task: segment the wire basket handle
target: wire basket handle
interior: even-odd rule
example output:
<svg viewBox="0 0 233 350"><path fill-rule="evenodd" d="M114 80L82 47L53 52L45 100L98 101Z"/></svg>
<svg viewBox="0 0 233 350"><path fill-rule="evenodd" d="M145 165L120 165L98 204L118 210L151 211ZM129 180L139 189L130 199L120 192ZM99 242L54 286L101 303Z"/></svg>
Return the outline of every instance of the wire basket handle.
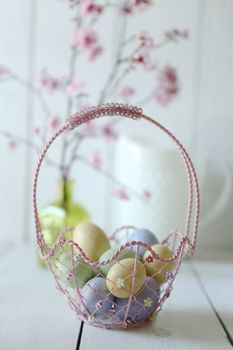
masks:
<svg viewBox="0 0 233 350"><path fill-rule="evenodd" d="M33 207L36 232L36 240L42 256L46 255L47 249L42 233L39 220L39 216L37 204L37 190L38 178L42 162L51 145L59 135L66 131L71 130L93 119L106 116L118 116L133 119L144 119L156 126L160 129L175 143L184 163L188 179L188 185L189 193L187 215L186 220L185 235L192 250L194 250L196 244L200 211L200 198L199 187L196 173L192 162L187 152L181 143L176 138L174 135L158 122L149 116L143 114L142 109L137 107L114 103L101 105L95 107L90 107L70 117L60 129L55 133L44 147L39 157L34 175L33 184ZM190 238L190 230L192 215L194 198L193 197L193 192L195 196L195 208L192 234Z"/></svg>

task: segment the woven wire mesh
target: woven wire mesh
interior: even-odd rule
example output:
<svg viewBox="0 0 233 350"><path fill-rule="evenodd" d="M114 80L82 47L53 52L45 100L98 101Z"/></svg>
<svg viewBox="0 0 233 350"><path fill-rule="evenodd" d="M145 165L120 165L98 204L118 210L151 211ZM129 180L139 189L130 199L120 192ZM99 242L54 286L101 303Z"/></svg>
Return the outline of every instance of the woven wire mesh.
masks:
<svg viewBox="0 0 233 350"><path fill-rule="evenodd" d="M131 241L119 246L119 242L123 239L127 240L128 235L134 228L123 227L115 233L111 238L112 246L116 245L118 248L110 259L101 262L91 262L78 246L77 244L72 241L72 229L67 230L62 233L45 260L56 281L57 288L63 293L66 300L71 308L78 316L82 320L96 326L108 328L126 328L140 326L154 319L154 315L161 310L163 303L169 296L172 289L173 282L178 270L187 245L186 241L181 242L182 234L177 230L170 233L163 243L167 245L174 254L180 246L179 255L172 261L165 261L151 252L148 260L139 257L138 253L140 247L150 250L152 248L141 242ZM106 273L101 270L103 267L108 269L117 263L126 271L128 267L124 265L123 255L128 253L130 249L136 252L134 257L135 267L133 271L130 268L127 275L116 288L124 290L125 286L125 281L130 281L131 290L128 298L118 298L113 296L107 287L103 288L106 282L103 282L100 289L98 283L98 278L107 281ZM133 287L137 281L136 275L139 261L145 266L151 261L161 262L161 267L150 276L145 278L142 288L135 294L133 292ZM83 269L89 280L85 283L82 278ZM157 281L157 278L162 276L164 280L162 284ZM117 282L111 281L114 285ZM65 232L67 238L64 239ZM89 282L94 280L94 284ZM128 287L126 292L129 292Z"/></svg>
<svg viewBox="0 0 233 350"><path fill-rule="evenodd" d="M39 158L35 173L33 185L33 204L35 219L37 243L42 257L55 279L57 287L63 294L68 303L80 319L96 326L108 328L128 328L142 325L153 319L153 315L160 311L164 302L169 296L173 287L173 283L184 256L188 253L193 253L195 248L198 228L200 200L198 183L194 167L187 152L177 139L165 128L155 120L143 114L141 110L135 107L118 104L109 104L96 107L92 107L85 111L71 117L63 127L55 134L45 146ZM147 244L137 241L128 241L129 232L136 228L128 226L123 226L116 230L110 238L113 247L118 248L108 260L101 261L94 261L87 257L79 245L72 240L73 227L62 231L54 245L50 248L46 247L40 224L37 205L37 185L40 168L43 160L48 150L57 137L65 131L75 128L89 120L108 115L117 115L133 119L142 118L155 125L171 138L176 145L184 162L188 179L189 191L189 200L184 233L177 230L171 231L161 243L168 247L171 251L170 257L162 258ZM110 280L104 271L117 263L124 271L124 277L118 281ZM138 280L137 274L142 265L148 273L151 263L157 266L153 273L145 274L141 286ZM135 251L133 268L128 268L124 262L127 259L122 259L122 255L126 254L130 251ZM123 291L127 297L115 297L106 286L110 284L113 288ZM142 247L148 254L142 258L139 251ZM190 231L193 215L193 231L191 235ZM195 198L195 209L193 204Z"/></svg>

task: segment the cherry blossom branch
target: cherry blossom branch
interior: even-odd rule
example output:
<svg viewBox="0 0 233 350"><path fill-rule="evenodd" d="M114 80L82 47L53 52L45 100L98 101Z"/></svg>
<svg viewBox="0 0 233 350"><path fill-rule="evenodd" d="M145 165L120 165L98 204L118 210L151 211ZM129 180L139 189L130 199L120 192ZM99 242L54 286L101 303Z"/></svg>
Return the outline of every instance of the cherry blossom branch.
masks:
<svg viewBox="0 0 233 350"><path fill-rule="evenodd" d="M105 101L112 83L116 76L119 70L119 68L121 64L121 58L124 46L125 41L125 37L127 25L127 21L126 16L123 20L123 23L120 34L120 39L119 44L117 50L115 61L113 65L112 70L110 73L106 83L101 93L100 92L100 97L98 101L98 104L102 104Z"/></svg>
<svg viewBox="0 0 233 350"><path fill-rule="evenodd" d="M147 103L151 101L155 94L155 89L153 89L152 92L151 92L140 100L138 101L137 101L135 105L142 107L146 105Z"/></svg>
<svg viewBox="0 0 233 350"><path fill-rule="evenodd" d="M77 133L75 133L76 138L76 142L75 142L71 151L70 161L69 161L67 166L66 167L66 171L65 171L68 176L69 176L70 172L75 160L76 156L76 155L81 144L84 139L84 135Z"/></svg>
<svg viewBox="0 0 233 350"><path fill-rule="evenodd" d="M58 89L64 94L66 113L66 117L70 116L75 108L79 110L84 107L81 104L81 97L86 96L81 89L77 89L77 84L76 70L78 59L82 54L86 54L87 61L92 61L103 52L103 48L98 42L98 35L93 28L109 7L115 7L117 15L122 16L123 21L119 35L119 41L117 45L115 58L109 74L97 100L97 104L104 103L109 97L114 95L125 79L140 66L151 71L157 69L151 60L152 52L163 47L172 41L176 42L181 38L187 38L189 32L173 29L165 33L164 39L157 43L145 32L138 35L133 35L126 37L127 32L128 18L153 4L150 0L136 0L119 2L118 0L102 0L100 5L96 0L69 0L70 5L73 9L72 14L75 30L71 48L68 66L68 76L64 81L48 75L41 80L44 91L53 92ZM132 195L142 200L149 199L149 192L141 194L122 183L109 172L101 168L98 162L94 165L91 161L78 154L81 145L84 139L97 137L116 138L110 126L118 121L112 119L104 130L103 126L92 132L82 133L77 131L72 135L64 134L62 140L62 150L59 164L47 158L47 164L54 166L60 171L62 177L69 175L76 160L81 161L93 169L97 170L125 191L125 199L129 199L125 190L130 190ZM175 69L171 66L166 66L158 72L157 80L158 86L153 88L151 92L136 104L143 105L154 99L159 103L165 106L174 98L179 90L178 80ZM14 73L8 71L7 67L0 65L0 81L13 79L22 86L30 90L36 97L45 116L44 125L44 130L39 134L43 144L46 139L48 130L55 132L61 119L52 115L51 111L42 90L28 82ZM22 137L0 130L0 135L4 136L10 140L17 140L39 153L40 147L35 143ZM127 96L120 95L124 101L132 103L132 97L135 92L134 87L127 86L121 88L128 88Z"/></svg>
<svg viewBox="0 0 233 350"><path fill-rule="evenodd" d="M43 111L46 117L51 113L50 109L43 95L41 90L37 87L32 84L15 73L12 73L11 76L13 80L14 80L22 86L28 89L37 97Z"/></svg>
<svg viewBox="0 0 233 350"><path fill-rule="evenodd" d="M129 74L134 69L132 64L131 64L127 66L122 72L116 80L112 87L112 88L109 93L109 97L110 96L114 95L120 85L125 79Z"/></svg>
<svg viewBox="0 0 233 350"><path fill-rule="evenodd" d="M49 106L46 101L40 88L37 87L21 77L17 74L14 72L9 70L9 75L7 80L9 81L12 80L14 81L24 88L28 89L37 99L39 103L44 114L45 118L47 118L51 113ZM42 143L45 143L46 139L46 133L44 129L44 133L41 134L41 137ZM46 125L46 120L44 123L45 127Z"/></svg>
<svg viewBox="0 0 233 350"><path fill-rule="evenodd" d="M69 67L69 75L68 80L70 84L73 79L74 79L75 75L76 60L78 55L78 51L76 47L72 47L71 50L70 60ZM63 135L63 142L61 154L61 163L62 177L64 177L64 173L66 166L66 156L68 145L69 144L68 139L66 135ZM72 113L73 101L73 97L69 96L67 100L66 115L67 119ZM82 23L82 18L81 16L77 15L75 23L76 30L80 28ZM77 13L78 14L79 14L79 8ZM76 3L79 4L79 3L80 2Z"/></svg>
<svg viewBox="0 0 233 350"><path fill-rule="evenodd" d="M61 160L61 164L63 164L63 171L69 173L73 164L73 160L75 155L77 152L83 138L79 136L79 140L77 140L71 152L71 156L70 160L66 166L66 155L69 144L69 143L66 137L64 137L64 140L62 149ZM70 62L70 67L69 82L71 82L75 75L75 71L76 61L78 55L76 54L78 53L77 48L73 47ZM73 100L71 96L69 99L68 97L67 108L67 116L71 115L72 112ZM101 16L100 14L96 14L91 20L89 25L94 25ZM82 18L81 16L76 18L76 30L81 28ZM103 8L101 12L105 11L107 7L111 6L111 2L110 1L106 1L106 3ZM77 134L73 136L77 138Z"/></svg>
<svg viewBox="0 0 233 350"><path fill-rule="evenodd" d="M4 130L0 130L0 135L4 137L10 141L15 140L15 141L28 147L34 151L39 155L41 151L41 148L35 143L28 139L18 135ZM51 160L47 155L45 160L47 164L52 166L59 170L61 170L60 167L60 165L52 160Z"/></svg>

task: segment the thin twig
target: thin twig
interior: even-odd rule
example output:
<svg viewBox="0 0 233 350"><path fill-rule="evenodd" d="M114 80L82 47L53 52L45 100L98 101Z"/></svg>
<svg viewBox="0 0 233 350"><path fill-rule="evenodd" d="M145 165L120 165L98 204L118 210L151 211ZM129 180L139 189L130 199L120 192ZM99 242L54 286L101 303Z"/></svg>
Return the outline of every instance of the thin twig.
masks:
<svg viewBox="0 0 233 350"><path fill-rule="evenodd" d="M102 174L111 181L115 184L118 185L128 191L132 193L132 195L140 200L142 200L147 203L147 200L144 195L139 193L134 189L124 184L120 181L112 174L106 170L101 168L102 167L93 167L93 164L87 159L81 155L76 155L74 159L74 161L81 161L89 167L97 171Z"/></svg>
<svg viewBox="0 0 233 350"><path fill-rule="evenodd" d="M15 141L25 145L37 153L38 156L41 152L41 148L35 143L28 139L10 132L4 130L0 130L0 135L1 135L9 140L15 140ZM60 168L59 164L58 164L52 160L47 156L45 158L46 163L53 166L57 169L60 170Z"/></svg>
<svg viewBox="0 0 233 350"><path fill-rule="evenodd" d="M136 103L135 104L136 106L140 106L140 107L144 106L153 98L155 93L155 89L153 89L152 92L151 92Z"/></svg>
<svg viewBox="0 0 233 350"><path fill-rule="evenodd" d="M13 79L21 85L25 87L31 91L32 93L36 95L40 103L42 109L46 117L51 114L51 111L47 103L44 98L42 93L41 90L29 82L25 80L21 77L14 73L12 75L12 79Z"/></svg>
<svg viewBox="0 0 233 350"><path fill-rule="evenodd" d="M113 81L117 75L118 73L121 62L121 58L123 49L124 47L124 43L127 25L127 20L125 16L124 21L121 29L120 38L120 39L116 55L115 62L113 65L112 70L100 95L100 97L98 103L98 104L102 104L105 100L108 94L108 90L109 90L111 86Z"/></svg>

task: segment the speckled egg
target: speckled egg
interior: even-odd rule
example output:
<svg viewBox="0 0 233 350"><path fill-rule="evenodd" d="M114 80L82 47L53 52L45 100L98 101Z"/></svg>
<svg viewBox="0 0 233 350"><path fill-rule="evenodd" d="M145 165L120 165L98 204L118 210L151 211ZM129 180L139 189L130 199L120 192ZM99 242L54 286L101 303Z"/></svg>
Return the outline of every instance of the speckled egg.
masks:
<svg viewBox="0 0 233 350"><path fill-rule="evenodd" d="M108 249L110 248L110 245L107 237L103 230L98 227L98 226L94 224L89 222L85 222L78 225L76 227L73 232L73 238L74 242L78 244L87 256L88 257L93 260L98 260L101 255Z"/></svg>
<svg viewBox="0 0 233 350"><path fill-rule="evenodd" d="M150 251L146 251L143 257L143 259L147 273L147 275L151 276L161 284L166 282L167 278L167 272L172 271L175 267L176 266L175 262L171 262L169 263L163 262L158 259L154 259L151 254ZM156 244L151 247L152 250L162 258L169 258L173 256L173 252L169 249L167 245L163 244Z"/></svg>
<svg viewBox="0 0 233 350"><path fill-rule="evenodd" d="M127 241L139 241L145 243L150 246L151 246L158 243L158 239L156 237L152 232L147 229L136 229L129 234ZM144 254L146 250L147 249L139 245L139 256L142 257L143 257ZM131 248L132 250L136 251L137 247L138 246L135 246Z"/></svg>
<svg viewBox="0 0 233 350"><path fill-rule="evenodd" d="M115 296L119 298L128 298L131 292L132 286L133 274L135 262L135 259L131 258L127 258L120 261L112 266L108 273L106 277L106 281L107 287L111 293ZM146 275L146 271L144 266L138 259L136 262L136 269L135 274L134 285L132 293L135 294L141 289L145 281Z"/></svg>
<svg viewBox="0 0 233 350"><path fill-rule="evenodd" d="M106 286L106 281L104 278L100 277L95 277L92 279L82 288L81 293L84 305L88 311L92 314L92 316L96 317L96 316L104 318L107 316L107 312L110 312L113 306L114 298L114 297L109 291Z"/></svg>
<svg viewBox="0 0 233 350"><path fill-rule="evenodd" d="M117 257L113 262L107 265L99 267L99 271L105 276L106 276L111 267L118 261L122 260L126 258L134 258L135 254L134 252L128 249L124 249ZM99 259L99 262L102 262L107 260L110 259L117 250L120 247L116 247L112 248L103 253Z"/></svg>
<svg viewBox="0 0 233 350"><path fill-rule="evenodd" d="M74 257L74 261L72 265L72 262L71 255L67 253L61 253L54 261L54 270L57 277L64 283L68 286L72 288L75 288L76 286L80 288L89 280L94 276L94 272L91 267L82 260L84 259Z"/></svg>
<svg viewBox="0 0 233 350"><path fill-rule="evenodd" d="M160 285L154 278L150 277L146 277L146 280L144 285L137 295L132 297L127 317L126 319L135 322L141 322L147 319L150 314L155 307L158 303L160 296ZM114 308L116 312L115 315L119 320L123 321L125 318L129 299L125 299L115 298Z"/></svg>

